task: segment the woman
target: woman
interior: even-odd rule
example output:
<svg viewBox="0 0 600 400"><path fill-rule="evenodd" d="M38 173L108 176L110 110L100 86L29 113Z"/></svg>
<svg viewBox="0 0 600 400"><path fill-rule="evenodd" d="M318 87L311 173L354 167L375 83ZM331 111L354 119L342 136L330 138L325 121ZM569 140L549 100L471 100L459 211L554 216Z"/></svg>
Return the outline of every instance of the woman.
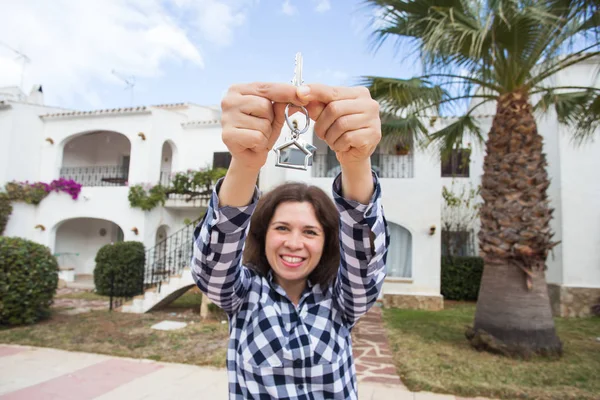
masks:
<svg viewBox="0 0 600 400"><path fill-rule="evenodd" d="M370 157L381 137L379 107L365 88L334 88L316 84L298 88L292 85L256 83L232 87L222 102L223 140L233 157L225 178L216 185L207 213L195 233L192 273L199 288L229 315L230 339L227 355L230 399L353 399L357 398L356 374L353 362L350 331L357 321L376 301L385 276L385 259L389 238L380 199L378 178L371 172ZM334 180L333 191L335 206L322 190L301 184L285 184L271 191L260 200L254 184L270 150L276 142L284 122L284 110L287 103L306 106L315 123L314 132L335 151L341 166L341 174Z"/></svg>

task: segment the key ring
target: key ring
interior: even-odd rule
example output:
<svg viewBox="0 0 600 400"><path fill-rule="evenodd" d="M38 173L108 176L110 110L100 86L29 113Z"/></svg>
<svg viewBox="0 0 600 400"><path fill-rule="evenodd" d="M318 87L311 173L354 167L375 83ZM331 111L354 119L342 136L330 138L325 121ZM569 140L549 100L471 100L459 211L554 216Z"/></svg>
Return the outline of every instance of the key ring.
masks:
<svg viewBox="0 0 600 400"><path fill-rule="evenodd" d="M310 123L310 119L308 111L304 106L295 106L292 104L288 104L285 109L284 116L285 116L285 120L292 133L292 138L297 139L301 133L302 134L309 130ZM289 118L288 114L290 106L301 108L301 109L305 116L306 120L305 127L301 130L295 127Z"/></svg>

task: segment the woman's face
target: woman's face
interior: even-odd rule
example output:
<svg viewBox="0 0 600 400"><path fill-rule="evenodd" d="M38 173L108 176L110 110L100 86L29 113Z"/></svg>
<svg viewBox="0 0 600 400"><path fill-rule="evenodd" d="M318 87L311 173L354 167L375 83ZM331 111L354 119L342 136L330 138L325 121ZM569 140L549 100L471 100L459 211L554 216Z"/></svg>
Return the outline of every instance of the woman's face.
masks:
<svg viewBox="0 0 600 400"><path fill-rule="evenodd" d="M325 236L322 226L317 219L312 205L307 202L285 202L278 205L267 229L265 247L267 259L275 275L276 282L283 286L287 283L297 283L301 281L305 281L318 264L323 251Z"/></svg>

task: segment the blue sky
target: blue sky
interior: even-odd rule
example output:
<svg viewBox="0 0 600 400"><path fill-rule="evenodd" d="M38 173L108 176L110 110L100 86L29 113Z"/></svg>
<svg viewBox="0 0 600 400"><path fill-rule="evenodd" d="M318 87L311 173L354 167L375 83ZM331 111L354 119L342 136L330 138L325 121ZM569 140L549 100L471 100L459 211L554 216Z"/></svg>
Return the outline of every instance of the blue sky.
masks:
<svg viewBox="0 0 600 400"><path fill-rule="evenodd" d="M264 81L286 82L292 79L295 53L301 50L304 60L304 78L307 83L318 82L334 85L352 85L360 75L411 77L418 71L418 60L406 60L404 54L396 53L391 42L374 52L370 46L371 20L374 10L366 7L361 0L175 0L168 2L160 0L91 0L84 2L73 0L57 0L50 6L42 0L26 0L11 3L0 18L0 66L0 86L19 85L21 78L21 60L15 50L27 55L31 61L24 66L23 87L27 93L34 82L43 84L47 103L68 108L84 109L126 106L130 105L130 96L123 83L112 73L113 69L122 75L135 77L134 106L187 101L216 106L229 86L239 82Z"/></svg>

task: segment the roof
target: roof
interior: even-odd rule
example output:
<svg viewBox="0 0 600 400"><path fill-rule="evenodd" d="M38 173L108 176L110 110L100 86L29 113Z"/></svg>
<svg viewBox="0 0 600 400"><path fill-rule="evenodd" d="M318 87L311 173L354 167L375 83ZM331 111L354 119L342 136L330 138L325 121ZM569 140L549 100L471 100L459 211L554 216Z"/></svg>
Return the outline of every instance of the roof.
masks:
<svg viewBox="0 0 600 400"><path fill-rule="evenodd" d="M170 103L146 106L116 108L85 111L71 111L60 113L53 113L40 116L40 118L45 119L65 118L76 117L98 116L122 114L150 113L152 108L157 108L170 110L173 109L183 109L187 108L191 105L202 107L191 103L180 102L178 103Z"/></svg>
<svg viewBox="0 0 600 400"><path fill-rule="evenodd" d="M220 121L216 119L212 119L214 120L202 120L190 121L181 123L181 124L184 129L187 128L203 127L205 126L216 125L220 124Z"/></svg>
<svg viewBox="0 0 600 400"><path fill-rule="evenodd" d="M100 116L108 115L123 114L150 113L149 107L143 106L137 107L127 107L121 108L105 109L86 111L74 111L59 113L54 113L41 115L40 118L45 119L65 118L72 117Z"/></svg>

